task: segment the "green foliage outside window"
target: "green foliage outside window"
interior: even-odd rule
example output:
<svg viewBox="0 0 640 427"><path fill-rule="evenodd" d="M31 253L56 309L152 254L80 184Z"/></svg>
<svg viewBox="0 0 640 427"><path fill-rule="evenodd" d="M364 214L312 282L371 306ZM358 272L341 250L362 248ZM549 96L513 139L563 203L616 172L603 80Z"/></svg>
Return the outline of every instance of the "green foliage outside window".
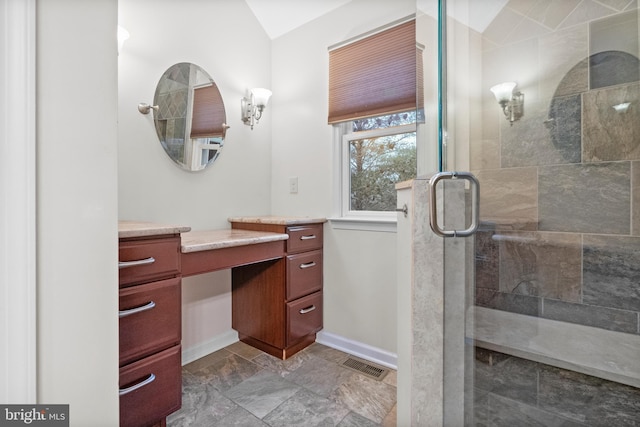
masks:
<svg viewBox="0 0 640 427"><path fill-rule="evenodd" d="M412 131L383 136L351 140L349 144L350 178L350 210L361 211L394 211L396 207L396 183L415 178L417 171L416 133ZM354 132L361 131L388 128L405 124L415 123L415 113L403 113L386 116L357 120L352 123Z"/></svg>

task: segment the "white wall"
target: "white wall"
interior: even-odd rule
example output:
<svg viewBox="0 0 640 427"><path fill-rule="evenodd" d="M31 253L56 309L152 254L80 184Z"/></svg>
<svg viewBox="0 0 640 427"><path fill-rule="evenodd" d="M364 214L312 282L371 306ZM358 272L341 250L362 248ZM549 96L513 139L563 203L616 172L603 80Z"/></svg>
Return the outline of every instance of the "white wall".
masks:
<svg viewBox="0 0 640 427"><path fill-rule="evenodd" d="M227 227L227 216L264 214L331 215L332 146L330 126L326 125L326 47L413 12L413 1L357 1L276 41L272 45L243 1L229 0L215 2L154 0L39 0L37 9L38 83L37 107L38 349L38 401L42 403L71 403L72 425L116 425L118 421L117 371L117 218L183 223L197 229ZM328 224L325 269L326 299L325 330L395 352L395 234L333 230ZM195 62L209 72L220 86L231 127L223 153L213 167L201 173L184 173L167 158L156 138L151 117L137 113L138 102L151 102L159 76L172 64L183 61ZM221 272L183 281L185 346L198 346L230 329L229 273ZM247 86L270 86L275 91L270 108L253 132L239 121L239 101ZM115 38L116 13L131 35L117 60ZM300 193L288 195L286 181L292 175L300 176Z"/></svg>
<svg viewBox="0 0 640 427"><path fill-rule="evenodd" d="M0 314L0 379L0 401L8 403L35 402L37 393L36 348L36 217L36 164L35 160L36 142L35 122L36 100L35 96L36 80L35 58L36 54L36 0L0 2L0 22L5 23L0 28L0 45L4 47L0 53L0 89L0 223Z"/></svg>
<svg viewBox="0 0 640 427"><path fill-rule="evenodd" d="M271 42L245 3L237 0L197 1L119 0L119 22L132 34L119 57L119 214L121 219L160 221L189 225L194 229L225 228L228 216L272 214L328 217L332 215L333 147L331 126L327 125L327 47L416 12L415 1L356 0ZM391 352L396 351L396 235L392 233L334 230L328 223L325 227L325 331ZM213 166L201 173L189 173L181 170L166 156L156 137L152 117L139 114L136 107L139 102L151 103L158 79L169 66L181 61L193 62L205 68L218 84L225 102L230 128L222 154ZM228 270L183 280L183 345L187 350L215 346L216 339L230 331L230 276ZM239 120L239 101L246 88L253 86L271 87L273 96L262 120L252 131ZM288 192L289 176L299 176L299 192L294 195Z"/></svg>
<svg viewBox="0 0 640 427"><path fill-rule="evenodd" d="M70 404L71 426L118 425L118 384L117 191L117 49L115 37L117 0L40 0L37 4L37 148L37 326L38 404Z"/></svg>
<svg viewBox="0 0 640 427"><path fill-rule="evenodd" d="M271 87L271 42L244 1L232 0L201 1L197 0L119 0L119 23L131 33L119 57L119 78L118 95L119 123L118 190L120 219L156 221L190 225L192 229L229 228L227 218L231 216L268 214L271 210L270 196L271 164L271 112L269 107L260 123L252 131L240 121L240 100L248 87ZM225 103L227 122L230 126L222 153L214 165L201 172L191 173L179 169L162 149L155 132L152 114L142 115L137 110L138 102L152 103L157 83L166 69L177 62L192 62L206 70L217 83ZM230 275L229 270L183 279L183 349L189 350L208 345L231 330Z"/></svg>
<svg viewBox="0 0 640 427"><path fill-rule="evenodd" d="M354 0L348 4L289 33L274 40L272 50L273 127L272 156L272 211L277 214L331 216L333 212L333 152L332 127L327 124L328 78L328 47L415 13L415 0ZM325 225L324 274L324 331L394 353L396 352L396 233L336 230L329 223ZM299 190L297 194L288 194L288 180L291 175L299 177Z"/></svg>

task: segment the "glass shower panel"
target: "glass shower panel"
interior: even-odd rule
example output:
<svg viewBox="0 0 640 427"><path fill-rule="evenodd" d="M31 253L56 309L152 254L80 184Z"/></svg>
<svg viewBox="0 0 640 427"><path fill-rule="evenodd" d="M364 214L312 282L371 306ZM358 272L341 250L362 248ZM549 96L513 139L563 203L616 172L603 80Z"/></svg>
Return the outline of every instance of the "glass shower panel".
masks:
<svg viewBox="0 0 640 427"><path fill-rule="evenodd" d="M442 0L447 18L440 45L445 74L441 105L445 128L441 128L445 170L471 171L480 181L480 228L476 235L445 246L445 425L598 425L633 425L640 417L640 155L640 34L637 2L629 0L500 0L481 2L470 0ZM439 1L419 2L419 30L436 37L433 27ZM464 316L464 334L460 334L460 316ZM434 79L426 65L425 80Z"/></svg>

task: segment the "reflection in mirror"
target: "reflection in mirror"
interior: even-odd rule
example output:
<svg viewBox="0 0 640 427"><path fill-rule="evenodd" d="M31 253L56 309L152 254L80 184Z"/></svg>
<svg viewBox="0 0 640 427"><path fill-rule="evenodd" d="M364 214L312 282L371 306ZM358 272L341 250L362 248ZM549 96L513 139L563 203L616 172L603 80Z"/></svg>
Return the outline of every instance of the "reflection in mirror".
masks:
<svg viewBox="0 0 640 427"><path fill-rule="evenodd" d="M154 119L157 135L165 151L174 162L184 169L191 171L203 170L217 159L223 146L225 134L227 128L225 111L223 101L216 84L206 71L194 64L186 63L178 63L169 68L161 77L155 92L154 103L158 108L154 110Z"/></svg>

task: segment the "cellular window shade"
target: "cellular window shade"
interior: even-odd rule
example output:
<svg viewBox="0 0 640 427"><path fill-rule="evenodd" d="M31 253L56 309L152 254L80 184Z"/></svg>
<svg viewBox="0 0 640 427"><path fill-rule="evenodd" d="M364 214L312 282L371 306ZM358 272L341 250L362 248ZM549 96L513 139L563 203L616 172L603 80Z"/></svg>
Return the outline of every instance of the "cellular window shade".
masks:
<svg viewBox="0 0 640 427"><path fill-rule="evenodd" d="M190 138L219 137L224 136L224 128L225 114L224 105L219 91L216 85L212 84L211 86L202 87L194 89L192 120Z"/></svg>
<svg viewBox="0 0 640 427"><path fill-rule="evenodd" d="M330 51L329 56L329 106L328 123L334 123L416 109L419 89L416 85L417 62L420 57L416 46L415 31L415 19Z"/></svg>

